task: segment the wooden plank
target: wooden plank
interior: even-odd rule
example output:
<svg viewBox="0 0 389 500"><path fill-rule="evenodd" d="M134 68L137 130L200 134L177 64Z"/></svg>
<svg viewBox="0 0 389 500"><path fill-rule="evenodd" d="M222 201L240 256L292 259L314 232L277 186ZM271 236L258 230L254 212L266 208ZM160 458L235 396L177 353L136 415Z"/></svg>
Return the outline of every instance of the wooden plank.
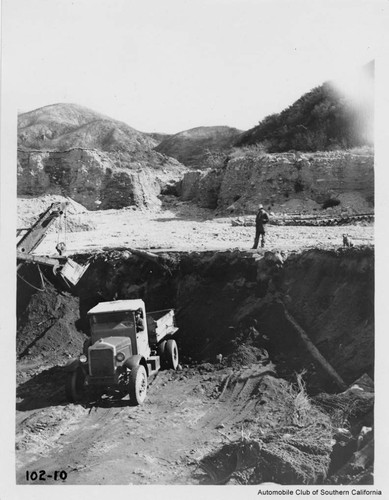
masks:
<svg viewBox="0 0 389 500"><path fill-rule="evenodd" d="M323 356L318 349L310 339L308 335L287 310L284 303L280 302L282 306L286 320L291 324L308 351L330 377L342 391L346 390L348 386L328 361Z"/></svg>

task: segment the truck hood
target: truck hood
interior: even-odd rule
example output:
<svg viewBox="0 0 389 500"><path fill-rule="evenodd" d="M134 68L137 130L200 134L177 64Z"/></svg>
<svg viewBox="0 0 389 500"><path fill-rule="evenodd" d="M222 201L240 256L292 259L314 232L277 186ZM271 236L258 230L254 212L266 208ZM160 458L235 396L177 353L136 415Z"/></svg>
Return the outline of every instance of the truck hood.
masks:
<svg viewBox="0 0 389 500"><path fill-rule="evenodd" d="M131 342L130 338L126 337L118 336L119 337L113 336L109 337L106 337L101 339L94 343L91 347L93 349L104 349L108 347L112 347L117 351L131 344Z"/></svg>

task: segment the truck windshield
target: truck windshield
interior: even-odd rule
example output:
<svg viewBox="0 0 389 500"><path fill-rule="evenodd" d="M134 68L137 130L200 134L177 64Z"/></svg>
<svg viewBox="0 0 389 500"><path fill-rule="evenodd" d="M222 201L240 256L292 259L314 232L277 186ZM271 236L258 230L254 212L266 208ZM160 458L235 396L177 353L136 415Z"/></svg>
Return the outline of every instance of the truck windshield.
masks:
<svg viewBox="0 0 389 500"><path fill-rule="evenodd" d="M126 325L126 326L130 326L134 324L133 313L128 311L122 311L118 312L106 313L96 314L91 316L91 324L96 326L100 326L115 323L113 324L122 323Z"/></svg>

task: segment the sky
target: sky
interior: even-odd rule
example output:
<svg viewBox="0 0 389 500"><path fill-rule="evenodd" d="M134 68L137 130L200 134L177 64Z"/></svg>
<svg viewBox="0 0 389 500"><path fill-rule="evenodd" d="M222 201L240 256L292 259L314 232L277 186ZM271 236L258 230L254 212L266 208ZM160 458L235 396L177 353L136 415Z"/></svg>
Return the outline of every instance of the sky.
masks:
<svg viewBox="0 0 389 500"><path fill-rule="evenodd" d="M3 53L10 95L20 113L47 105L62 102L76 103L127 123L138 130L173 133L199 126L226 125L245 130L254 126L265 116L282 110L312 88L327 80L343 75L375 58L376 50L388 21L387 1L331 1L199 0L3 0Z"/></svg>

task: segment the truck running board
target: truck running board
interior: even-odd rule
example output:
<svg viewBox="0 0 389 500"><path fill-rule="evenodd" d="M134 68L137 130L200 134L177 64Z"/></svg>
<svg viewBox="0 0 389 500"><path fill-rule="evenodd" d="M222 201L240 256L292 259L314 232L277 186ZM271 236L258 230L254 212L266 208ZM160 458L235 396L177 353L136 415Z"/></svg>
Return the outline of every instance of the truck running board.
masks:
<svg viewBox="0 0 389 500"><path fill-rule="evenodd" d="M158 372L160 369L160 357L158 356L151 356L147 359L148 371L149 376L154 374Z"/></svg>

